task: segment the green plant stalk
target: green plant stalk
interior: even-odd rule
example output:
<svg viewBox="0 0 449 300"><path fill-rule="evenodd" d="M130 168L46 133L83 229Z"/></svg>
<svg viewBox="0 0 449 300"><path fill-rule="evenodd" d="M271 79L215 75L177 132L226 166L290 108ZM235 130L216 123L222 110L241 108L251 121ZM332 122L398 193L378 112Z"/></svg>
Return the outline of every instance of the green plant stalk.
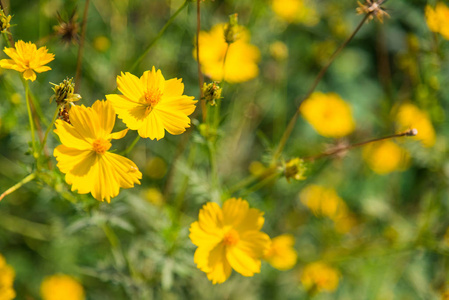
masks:
<svg viewBox="0 0 449 300"><path fill-rule="evenodd" d="M24 236L43 241L47 241L51 240L51 226L43 224L34 222L11 215L3 213L0 213L0 226L12 232L20 234Z"/></svg>
<svg viewBox="0 0 449 300"><path fill-rule="evenodd" d="M179 223L180 219L179 216L181 212L184 198L188 187L189 180L189 176L185 173L181 186L181 188L176 197L174 202L175 206L175 209L177 213L176 217L174 221ZM195 160L196 152L196 146L194 143L193 146L190 151L188 158L187 165L188 163L188 167L190 170L193 166Z"/></svg>
<svg viewBox="0 0 449 300"><path fill-rule="evenodd" d="M121 151L121 155L127 155L134 147L140 139L140 135L137 135L137 136L131 144L122 152Z"/></svg>
<svg viewBox="0 0 449 300"><path fill-rule="evenodd" d="M163 27L159 32L157 36L153 39L140 56L134 63L130 69L129 72L133 72L139 64L147 54L155 43L156 43L163 34L165 31L183 9L188 6L189 0L186 0L176 11L169 19Z"/></svg>
<svg viewBox="0 0 449 300"><path fill-rule="evenodd" d="M294 115L287 126L282 136L278 146L273 156L272 161L272 165L276 164L278 159L284 148L288 139L290 136L296 122L299 117L301 104L310 97L325 74L330 66L334 61L339 54L353 38L361 28L371 14L372 13L368 13L361 21L353 32L340 46L332 55L329 60L327 64L322 68L309 89L307 93L302 99Z"/></svg>
<svg viewBox="0 0 449 300"><path fill-rule="evenodd" d="M29 120L31 133L33 157L36 159L38 158L38 153L36 150L35 131L33 118L31 110L30 101L29 89L29 85L27 80L25 80L24 83L25 89L25 93L26 99L27 109Z"/></svg>
<svg viewBox="0 0 449 300"><path fill-rule="evenodd" d="M49 133L51 129L52 129L58 115L59 109L59 107L57 107L52 119L51 123L49 124L45 133L44 136L41 147L40 151L41 153L44 148L45 147L48 136Z"/></svg>
<svg viewBox="0 0 449 300"><path fill-rule="evenodd" d="M250 194L257 191L266 185L272 182L279 177L282 173L280 172L274 172L274 173L265 178L261 181L260 181L253 186L251 187L243 193L242 197L245 197Z"/></svg>
<svg viewBox="0 0 449 300"><path fill-rule="evenodd" d="M6 196L12 193L17 190L25 184L35 179L36 177L36 173L34 172L27 176L19 182L18 183L11 187L0 195L0 201Z"/></svg>
<svg viewBox="0 0 449 300"><path fill-rule="evenodd" d="M74 91L76 94L79 90L81 81L81 69L84 46L86 31L87 17L89 5L90 0L86 0L85 3L83 15L83 18L81 26L81 34L78 51L77 60L76 72L75 79L75 87Z"/></svg>
<svg viewBox="0 0 449 300"><path fill-rule="evenodd" d="M198 72L198 79L200 94L200 100L201 106L202 118L203 124L206 120L207 109L205 100L203 96L203 88L204 78L203 74L201 70L200 54L199 43L199 37L201 25L201 15L200 4L201 0L197 0L197 18L196 39L196 53Z"/></svg>

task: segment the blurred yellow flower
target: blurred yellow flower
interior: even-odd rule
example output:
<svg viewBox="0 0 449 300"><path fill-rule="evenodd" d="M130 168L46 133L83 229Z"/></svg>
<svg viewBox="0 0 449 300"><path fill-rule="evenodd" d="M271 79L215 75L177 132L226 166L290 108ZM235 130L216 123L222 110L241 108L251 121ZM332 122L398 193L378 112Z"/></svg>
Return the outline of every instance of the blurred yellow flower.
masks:
<svg viewBox="0 0 449 300"><path fill-rule="evenodd" d="M293 158L286 163L284 167L284 174L288 182L290 182L290 178L292 178L296 180L304 180L306 179L305 175L304 175L306 171L306 167L303 159L297 158Z"/></svg>
<svg viewBox="0 0 449 300"><path fill-rule="evenodd" d="M226 281L233 269L244 276L252 276L256 273L260 273L261 263L261 259L269 246L270 238L264 233L260 231L264 222L263 213L257 209L251 208L246 200L232 198L225 201L222 210L217 203L210 202L205 204L199 213L199 220L191 224L190 229L190 239L197 247L194 257L194 261L199 269L207 274L208 279L214 284Z"/></svg>
<svg viewBox="0 0 449 300"><path fill-rule="evenodd" d="M3 300L9 300L14 299L16 295L14 290L13 287L13 283L15 275L15 271L14 270L11 266L7 264L3 256L0 253L0 299Z"/></svg>
<svg viewBox="0 0 449 300"><path fill-rule="evenodd" d="M40 290L41 294L43 300L85 300L85 293L83 288L81 284L76 280L72 277L64 274L59 274L46 277L41 284Z"/></svg>
<svg viewBox="0 0 449 300"><path fill-rule="evenodd" d="M297 254L294 248L295 241L293 236L288 234L284 234L271 239L271 243L270 246L265 253L264 258L270 265L277 269L282 271L291 269L296 265L297 259Z"/></svg>
<svg viewBox="0 0 449 300"><path fill-rule="evenodd" d="M327 137L332 137L336 138L345 136L353 132L355 125L349 104L342 100L339 95L332 93L325 94L320 92L315 92L301 104L300 111L303 116L320 135Z"/></svg>
<svg viewBox="0 0 449 300"><path fill-rule="evenodd" d="M195 104L194 97L183 95L184 89L184 85L181 79L176 78L165 80L160 70L157 70L153 67L151 71L145 71L140 79L134 75L127 72L117 76L117 81L118 89L123 95L112 94L106 96L107 100L111 103L119 117L131 130L137 130L141 137L160 140L165 136L165 129L171 134L176 135L183 133L190 125L190 120L188 116L195 110Z"/></svg>
<svg viewBox="0 0 449 300"><path fill-rule="evenodd" d="M315 262L307 265L304 268L301 275L301 281L305 289L309 291L318 292L326 291L328 292L332 292L336 290L338 286L339 280L339 275L338 271L333 268L322 262Z"/></svg>
<svg viewBox="0 0 449 300"><path fill-rule="evenodd" d="M431 5L426 5L425 12L426 21L429 28L432 32L436 32L441 34L444 38L449 40L449 8L442 2L437 2L434 10Z"/></svg>
<svg viewBox="0 0 449 300"><path fill-rule="evenodd" d="M48 53L47 47L41 47L37 49L36 45L30 42L26 43L20 40L15 43L15 48L4 48L4 52L12 59L4 59L0 60L0 67L7 69L12 69L22 73L24 79L33 81L37 78L35 72L40 73L51 70L51 68L44 65L55 59L54 58L54 54Z"/></svg>
<svg viewBox="0 0 449 300"><path fill-rule="evenodd" d="M167 165L165 161L162 158L158 157L153 157L149 159L148 159L146 163L145 170L145 174L151 178L158 179L160 179L164 177L167 171Z"/></svg>
<svg viewBox="0 0 449 300"><path fill-rule="evenodd" d="M408 166L410 157L408 151L398 145L392 141L387 140L385 141L379 142L368 145L364 147L363 152L363 158L367 163L370 168L375 172L382 175L390 173L396 171L400 171L405 170Z"/></svg>
<svg viewBox="0 0 449 300"><path fill-rule="evenodd" d="M331 188L327 188L317 185L308 185L301 191L299 196L302 203L307 207L317 216L325 216L331 218L331 219L336 218L343 214L345 214L348 210L345 203L337 194L335 190Z"/></svg>
<svg viewBox="0 0 449 300"><path fill-rule="evenodd" d="M399 130L417 129L418 134L412 138L422 142L423 146L428 147L432 147L435 143L436 138L434 129L432 124L426 113L413 104L407 103L401 105L398 110L397 121L399 126Z"/></svg>
<svg viewBox="0 0 449 300"><path fill-rule="evenodd" d="M276 15L287 22L292 23L300 23L304 24L308 26L312 26L316 25L319 21L319 16L316 10L312 5L313 1L303 0L272 0L272 8Z"/></svg>
<svg viewBox="0 0 449 300"><path fill-rule="evenodd" d="M100 52L106 52L110 47L111 43L109 39L105 36L97 36L93 41L93 45L94 49Z"/></svg>
<svg viewBox="0 0 449 300"><path fill-rule="evenodd" d="M216 24L209 32L201 31L199 35L200 62L204 73L213 80L220 81L224 80L231 83L245 82L258 76L259 70L257 64L260 59L260 54L259 50L256 46L249 44L250 34L248 30L240 26L239 38L233 43L228 45L225 41L224 32L225 24ZM196 45L192 55L196 58Z"/></svg>
<svg viewBox="0 0 449 300"><path fill-rule="evenodd" d="M160 190L158 188L150 187L151 188L147 188L144 193L145 195L145 199L149 202L156 206L162 206L164 203L164 197Z"/></svg>
<svg viewBox="0 0 449 300"><path fill-rule="evenodd" d="M269 48L270 54L275 60L280 61L284 61L288 58L289 54L289 52L288 48L286 44L280 41L276 41L271 44L270 44Z"/></svg>
<svg viewBox="0 0 449 300"><path fill-rule="evenodd" d="M111 146L110 139L119 139L125 136L128 129L111 134L115 123L115 113L110 103L106 101L96 101L90 109L83 106L72 106L69 113L71 124L57 119L55 132L59 137L62 144L55 148L54 152L60 171L66 174L65 179L68 184L72 185L71 191L76 191L81 194L91 193L96 200L110 202L111 197L117 196L120 188L132 188L135 183L139 184L142 175L135 164L129 159L108 151Z"/></svg>

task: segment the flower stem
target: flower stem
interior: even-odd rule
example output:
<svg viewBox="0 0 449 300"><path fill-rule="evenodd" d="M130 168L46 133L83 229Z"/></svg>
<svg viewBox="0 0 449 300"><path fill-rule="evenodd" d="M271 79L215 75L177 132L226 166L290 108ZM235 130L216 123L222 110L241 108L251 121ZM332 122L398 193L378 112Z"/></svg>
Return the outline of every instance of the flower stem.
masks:
<svg viewBox="0 0 449 300"><path fill-rule="evenodd" d="M6 196L12 193L17 190L25 184L31 181L36 178L36 173L34 172L27 176L19 182L13 186L11 187L0 195L0 201Z"/></svg>
<svg viewBox="0 0 449 300"><path fill-rule="evenodd" d="M76 94L79 90L81 81L81 68L84 46L86 31L87 17L89 5L90 0L86 0L85 3L84 9L83 18L81 25L81 34L78 51L77 60L76 72L75 79L75 86L74 91Z"/></svg>
<svg viewBox="0 0 449 300"><path fill-rule="evenodd" d="M404 132L379 138L372 139L367 141L357 143L325 152L315 156L307 157L303 158L303 159L308 161L312 161L325 157L335 155L341 152L345 151L358 147L364 146L368 144L394 138L408 136L414 136L418 133L416 129L411 129Z"/></svg>
<svg viewBox="0 0 449 300"><path fill-rule="evenodd" d="M137 136L134 140L121 154L124 155L128 154L134 147L140 139L140 135L137 135Z"/></svg>
<svg viewBox="0 0 449 300"><path fill-rule="evenodd" d="M59 107L57 107L52 119L51 123L48 126L43 139L41 147L41 151L44 149L48 136L49 133L51 129L52 129L58 115L59 109Z"/></svg>
<svg viewBox="0 0 449 300"><path fill-rule="evenodd" d="M32 142L32 149L33 153L32 153L34 158L36 159L38 158L38 154L36 150L35 139L35 134L34 123L31 108L30 104L30 100L29 85L27 80L24 81L25 88L25 92L27 108L30 126Z"/></svg>
<svg viewBox="0 0 449 300"><path fill-rule="evenodd" d="M199 37L201 25L201 18L200 1L202 0L197 0L197 19L196 40L196 54L198 70L198 79L200 94L201 108L203 124L206 120L206 115L207 113L206 104L205 100L203 96L203 92L202 87L203 89L204 78L203 74L201 70L200 54L199 45Z"/></svg>
<svg viewBox="0 0 449 300"><path fill-rule="evenodd" d="M184 8L188 6L189 0L186 0L176 11L169 19L163 27L159 32L158 34L150 43L146 48L142 54L134 63L130 69L129 72L133 72L139 64L147 54L154 44L156 43L176 17Z"/></svg>
<svg viewBox="0 0 449 300"><path fill-rule="evenodd" d="M310 96L314 91L326 72L330 66L334 61L338 55L346 46L353 38L356 34L361 28L371 14L372 13L368 13L361 21L353 32L340 46L337 50L333 53L328 62L320 71L306 94L302 99L300 103L282 136L278 146L273 156L272 160L272 164L276 164L277 160L282 152L288 139L289 138L299 116L300 112L300 107L303 102L310 97Z"/></svg>

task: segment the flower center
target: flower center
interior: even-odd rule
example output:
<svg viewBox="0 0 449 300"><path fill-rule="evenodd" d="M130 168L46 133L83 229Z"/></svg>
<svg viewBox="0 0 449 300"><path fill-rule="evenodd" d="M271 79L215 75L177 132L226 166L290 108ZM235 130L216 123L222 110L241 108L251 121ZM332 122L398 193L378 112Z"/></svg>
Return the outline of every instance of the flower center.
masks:
<svg viewBox="0 0 449 300"><path fill-rule="evenodd" d="M98 138L100 139L95 140L93 144L93 150L99 154L103 154L108 150L110 149L111 145L111 144L109 141L102 138Z"/></svg>
<svg viewBox="0 0 449 300"><path fill-rule="evenodd" d="M233 229L231 229L226 233L225 234L223 238L223 241L226 246L232 246L236 245L239 241L240 239L239 235L237 231Z"/></svg>
<svg viewBox="0 0 449 300"><path fill-rule="evenodd" d="M158 89L153 89L153 90L145 92L144 94L144 98L148 105L147 108L148 112L151 112L154 107L158 104L161 99L162 95L162 92Z"/></svg>

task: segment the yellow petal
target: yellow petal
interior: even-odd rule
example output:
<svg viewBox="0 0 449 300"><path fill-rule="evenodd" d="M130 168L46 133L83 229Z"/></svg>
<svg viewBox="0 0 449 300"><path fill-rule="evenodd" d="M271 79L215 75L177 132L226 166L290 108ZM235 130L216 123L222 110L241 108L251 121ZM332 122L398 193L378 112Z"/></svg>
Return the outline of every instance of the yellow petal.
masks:
<svg viewBox="0 0 449 300"><path fill-rule="evenodd" d="M226 258L226 249L222 244L218 244L209 254L208 259L208 266L210 270L207 274L208 279L212 281L213 284L222 283L228 279L230 275L232 270L230 265Z"/></svg>
<svg viewBox="0 0 449 300"><path fill-rule="evenodd" d="M156 71L154 65L151 71L145 71L140 79L145 91L149 91L158 90L162 92L164 91L164 86L165 80L160 70Z"/></svg>
<svg viewBox="0 0 449 300"><path fill-rule="evenodd" d="M184 91L184 84L182 83L182 79L173 78L166 81L165 80L163 92L164 97L181 97Z"/></svg>
<svg viewBox="0 0 449 300"><path fill-rule="evenodd" d="M109 135L112 131L115 123L116 116L113 108L110 102L106 101L101 101L97 100L92 106L93 111L97 113L99 124L99 129L95 136L98 138L104 138Z"/></svg>
<svg viewBox="0 0 449 300"><path fill-rule="evenodd" d="M122 188L130 188L134 186L134 184L140 184L139 178L140 179L142 178L142 174L139 170L135 163L129 159L120 155L113 153L107 152L102 156L102 160L108 165L109 171L113 176L118 185Z"/></svg>
<svg viewBox="0 0 449 300"><path fill-rule="evenodd" d="M92 149L92 144L88 141L70 124L61 120L57 120L55 124L57 128L53 131L60 137L61 143L68 147L83 150L88 150Z"/></svg>
<svg viewBox="0 0 449 300"><path fill-rule="evenodd" d="M202 208L199 213L199 224L202 230L212 235L220 233L223 227L223 215L222 210L217 203L211 202L207 202Z"/></svg>
<svg viewBox="0 0 449 300"><path fill-rule="evenodd" d="M249 209L249 206L248 202L240 198L236 199L237 198L231 198L224 202L223 207L223 215L224 225L229 225L235 228L239 224L243 221Z"/></svg>
<svg viewBox="0 0 449 300"><path fill-rule="evenodd" d="M58 163L57 165L61 172L66 173L70 172L75 169L77 173L81 176L89 171L90 167L89 163L93 163L93 159L94 153L92 150L83 150L71 148L64 145L58 145L54 150L54 155Z"/></svg>
<svg viewBox="0 0 449 300"><path fill-rule="evenodd" d="M185 132L186 128L190 127L190 119L184 114L177 112L173 110L163 110L157 107L150 113L156 116L158 120L160 120L162 127L170 133L170 134L177 135Z"/></svg>
<svg viewBox="0 0 449 300"><path fill-rule="evenodd" d="M131 101L138 103L141 102L143 103L145 88L138 77L128 72L124 73L122 71L121 76L117 76L117 80L118 90L127 98Z"/></svg>
<svg viewBox="0 0 449 300"><path fill-rule="evenodd" d="M33 68L34 71L38 73L46 72L47 71L51 70L51 68L47 66L41 66L39 67Z"/></svg>
<svg viewBox="0 0 449 300"><path fill-rule="evenodd" d="M242 250L252 257L259 259L263 257L266 251L270 245L270 239L267 234L259 231L247 231L240 234L240 240L237 246Z"/></svg>
<svg viewBox="0 0 449 300"><path fill-rule="evenodd" d="M112 95L106 95L107 100L111 103L113 107L119 118L123 120L127 127L132 130L136 130L140 128L144 122L147 115L146 106L129 100L128 98L122 95L110 94Z"/></svg>
<svg viewBox="0 0 449 300"><path fill-rule="evenodd" d="M129 129L128 128L123 130L122 130L118 132L112 133L110 134L109 138L112 139L120 139L124 137L127 133Z"/></svg>
<svg viewBox="0 0 449 300"><path fill-rule="evenodd" d="M145 119L140 128L138 128L138 132L141 137L160 140L161 139L165 136L165 133L164 126L157 114L153 112L151 112Z"/></svg>
<svg viewBox="0 0 449 300"><path fill-rule="evenodd" d="M210 249L214 248L216 245L222 241L223 235L220 230L216 231L206 231L201 228L198 221L193 223L192 223L189 230L190 232L189 238L191 239L192 243L199 247Z"/></svg>
<svg viewBox="0 0 449 300"><path fill-rule="evenodd" d="M237 272L244 276L252 276L256 273L260 273L261 260L253 257L247 252L241 249L237 246L233 247L227 247L226 257L231 267Z"/></svg>
<svg viewBox="0 0 449 300"><path fill-rule="evenodd" d="M27 69L23 74L24 79L27 80L35 81L36 77L36 76L35 72L31 69Z"/></svg>
<svg viewBox="0 0 449 300"><path fill-rule="evenodd" d="M70 120L73 125L79 133L84 139L93 141L100 137L96 134L101 130L99 124L98 115L93 113L92 108L87 108L82 105L80 106L72 106L69 112Z"/></svg>

